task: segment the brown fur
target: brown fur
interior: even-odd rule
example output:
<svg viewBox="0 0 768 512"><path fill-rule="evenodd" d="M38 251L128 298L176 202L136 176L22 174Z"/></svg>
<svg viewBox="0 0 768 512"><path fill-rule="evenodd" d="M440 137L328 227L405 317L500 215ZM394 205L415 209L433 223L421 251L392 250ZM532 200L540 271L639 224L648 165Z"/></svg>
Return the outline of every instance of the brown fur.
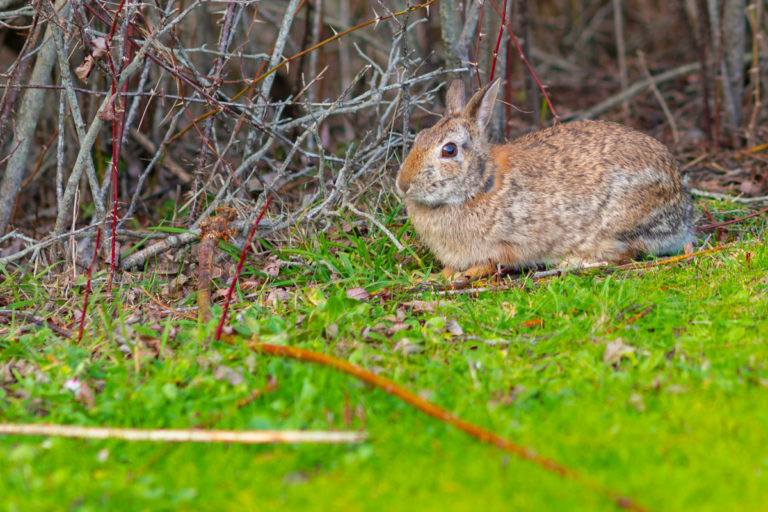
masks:
<svg viewBox="0 0 768 512"><path fill-rule="evenodd" d="M503 145L489 145L484 132L498 89L498 80L475 94L463 110L455 103L464 98L452 83L450 100L454 103L450 113L431 128L420 132L398 175L397 185L404 197L414 227L439 260L451 269L463 270L478 266L484 268L498 264L518 266L573 260L605 259L619 261L646 253L678 252L692 237L693 206L674 157L662 143L626 126L602 121L578 121L534 132ZM454 158L446 158L440 150L451 141L460 153Z"/></svg>

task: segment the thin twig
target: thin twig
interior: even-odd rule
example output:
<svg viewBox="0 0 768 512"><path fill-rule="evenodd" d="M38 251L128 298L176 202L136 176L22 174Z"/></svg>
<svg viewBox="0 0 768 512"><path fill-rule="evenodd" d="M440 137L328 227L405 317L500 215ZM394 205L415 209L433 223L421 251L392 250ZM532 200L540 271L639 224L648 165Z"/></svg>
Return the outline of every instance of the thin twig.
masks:
<svg viewBox="0 0 768 512"><path fill-rule="evenodd" d="M530 276L526 276L515 279L509 279L501 285L485 285L482 280L477 282L480 286L468 287L469 282L463 281L444 285L425 282L405 290L403 294L420 293L427 291L439 296L472 295L489 292L495 292L523 287L529 284L535 284L548 281L554 278L569 274L574 274L578 275L585 271L598 269L599 273L610 274L617 272L645 270L655 267L690 260L696 257L734 249L729 245L722 245L713 248L663 259L628 264L617 266L612 266L606 263L599 263L587 266L576 266L567 268L539 271Z"/></svg>
<svg viewBox="0 0 768 512"><path fill-rule="evenodd" d="M0 234L4 234L12 219L13 212L23 179L27 164L27 160L40 114L44 103L43 98L44 91L39 89L29 89L24 93L15 124L14 135L12 146L14 150L9 159L0 186ZM39 53L29 80L33 83L48 83L52 76L51 72L56 59L56 46L51 40L54 32L53 23L47 27L43 40L43 46ZM56 11L69 9L67 0L58 0L54 7Z"/></svg>
<svg viewBox="0 0 768 512"><path fill-rule="evenodd" d="M654 76L650 79L646 79L638 82L628 87L626 91L615 95L608 98L587 110L566 118L567 121L574 118L583 119L591 119L607 111L626 100L651 88L652 84L658 84L676 79L683 76L697 72L701 69L701 62L696 62L683 65ZM744 60L748 61L752 58L750 54L744 54Z"/></svg>
<svg viewBox="0 0 768 512"><path fill-rule="evenodd" d="M701 226L697 226L696 229L698 231L705 231L714 229L730 225L739 223L743 221L760 215L768 211L768 207L765 207L751 214L731 220L713 224Z"/></svg>
<svg viewBox="0 0 768 512"><path fill-rule="evenodd" d="M293 346L282 346L253 342L247 344L251 350L265 354L321 364L352 376L401 400L419 411L454 427L479 440L534 463L545 470L578 482L607 497L620 507L626 510L642 511L646 509L630 499L602 486L572 469L554 460L541 455L530 449L484 428L462 419L442 408L401 387L394 382L345 361L320 353Z"/></svg>
<svg viewBox="0 0 768 512"><path fill-rule="evenodd" d="M690 192L697 196L724 201L728 200L748 204L758 202L768 201L768 196L746 197L736 196L708 191L694 188L690 188Z"/></svg>
<svg viewBox="0 0 768 512"><path fill-rule="evenodd" d="M291 430L254 430L246 431L220 430L144 429L109 427L95 427L49 424L0 424L0 435L49 436L89 439L116 439L126 441L173 442L263 444L282 443L288 444L299 443L357 443L367 440L367 433L359 431L313 431Z"/></svg>
<svg viewBox="0 0 768 512"><path fill-rule="evenodd" d="M345 200L342 205L357 215L364 217L375 225L390 239L397 249L398 253L404 251L404 246L399 241L392 232L372 215L368 213L359 210L353 206L350 202Z"/></svg>
<svg viewBox="0 0 768 512"><path fill-rule="evenodd" d="M622 5L622 0L612 0L614 19L616 46L616 50L618 58L620 87L622 92L626 91L628 84L628 79L626 59L626 53L624 37L624 21ZM630 114L629 106L629 102L626 100L622 102L622 108L626 117Z"/></svg>
<svg viewBox="0 0 768 512"><path fill-rule="evenodd" d="M670 126L672 133L674 144L677 145L679 141L679 134L675 120L667 104L659 90L647 66L644 52L638 50L637 54L638 56L640 66L644 74L650 82L650 87L655 97L659 103Z"/></svg>
<svg viewBox="0 0 768 512"><path fill-rule="evenodd" d="M91 292L91 284L92 272L98 257L99 248L101 236L101 225L99 225L97 229L96 240L94 246L94 253L87 272L87 279L83 299L83 307L81 311L81 315L77 339L76 343L79 345L82 341L86 316L87 313L89 297Z"/></svg>
<svg viewBox="0 0 768 512"><path fill-rule="evenodd" d="M513 31L510 22L508 21L506 26L507 26L508 33L522 61L538 86L546 102L555 122L558 123L560 119L543 84L539 79L521 46L519 41ZM500 9L494 0L489 0L499 16L502 16Z"/></svg>

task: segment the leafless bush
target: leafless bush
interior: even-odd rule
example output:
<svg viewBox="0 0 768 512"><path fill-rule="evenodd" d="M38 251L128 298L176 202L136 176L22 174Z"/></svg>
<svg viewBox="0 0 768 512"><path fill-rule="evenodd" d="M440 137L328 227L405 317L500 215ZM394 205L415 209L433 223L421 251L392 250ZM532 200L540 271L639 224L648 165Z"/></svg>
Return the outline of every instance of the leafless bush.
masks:
<svg viewBox="0 0 768 512"><path fill-rule="evenodd" d="M247 228L268 193L275 197L265 229L272 232L301 223L321 229L343 209L392 237L378 219L380 205L371 190L390 191L390 181L415 129L428 120L442 84L451 76L466 76L474 85L497 75L506 78L504 104L493 124L498 137L530 129L542 120L540 90L519 57L523 53L543 78L565 118L603 114L622 104L623 121L644 117L635 96L653 90L645 101L660 113L656 99L673 104L660 119L683 115L690 101L673 89L664 92L664 83L702 74L694 92L706 119L724 112L728 120L718 128L759 141L764 114L759 110L765 41L757 36L765 27L765 13L760 2L697 0L676 5L635 0L438 2L426 9L427 0L265 0L162 2L79 0L37 1L1 0L0 19L7 25L0 63L6 71L0 106L0 135L5 169L0 190L0 233L5 234L0 263L39 261L50 245L73 262L91 251L77 245L77 237L94 237L96 225L104 226L104 253L109 259L113 228L122 248L135 250L121 261L124 268L142 264L148 257L196 240L199 224L221 205L236 206L242 220L235 225ZM679 45L673 29L702 26L706 35ZM164 223L184 227L189 231L171 236L139 229ZM520 38L520 50L515 49L512 31ZM686 125L701 124L701 113Z"/></svg>

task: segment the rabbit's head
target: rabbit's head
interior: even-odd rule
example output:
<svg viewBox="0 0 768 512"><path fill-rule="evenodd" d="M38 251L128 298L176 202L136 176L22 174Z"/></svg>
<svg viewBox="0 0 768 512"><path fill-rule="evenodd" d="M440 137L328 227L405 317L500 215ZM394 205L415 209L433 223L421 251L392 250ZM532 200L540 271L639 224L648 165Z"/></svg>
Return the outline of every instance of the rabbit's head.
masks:
<svg viewBox="0 0 768 512"><path fill-rule="evenodd" d="M490 147L485 132L501 82L497 79L485 86L472 96L469 102L465 102L464 87L460 80L455 80L449 88L446 98L446 114L436 125L417 134L412 149L400 168L396 184L399 192L407 199L431 208L457 204L472 199L480 192L489 190L493 186L495 173L495 164L490 156Z"/></svg>

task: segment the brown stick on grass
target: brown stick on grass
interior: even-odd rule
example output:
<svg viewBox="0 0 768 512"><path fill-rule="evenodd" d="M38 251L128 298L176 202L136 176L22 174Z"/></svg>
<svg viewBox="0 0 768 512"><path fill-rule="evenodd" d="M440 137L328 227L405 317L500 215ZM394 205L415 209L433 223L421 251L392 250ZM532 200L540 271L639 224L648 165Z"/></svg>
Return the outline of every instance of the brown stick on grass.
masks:
<svg viewBox="0 0 768 512"><path fill-rule="evenodd" d="M715 229L726 226L739 223L744 220L758 216L764 213L768 212L768 207L765 207L751 214L731 220L713 224L701 226L697 226L696 229L698 231L705 231Z"/></svg>
<svg viewBox="0 0 768 512"><path fill-rule="evenodd" d="M201 241L198 253L198 277L197 296L199 317L206 322L210 319L210 298L211 294L210 287L215 251L219 240L224 240L229 236L230 224L236 218L237 212L233 208L221 207L216 210L217 215L206 219L200 224L201 234Z"/></svg>
<svg viewBox="0 0 768 512"><path fill-rule="evenodd" d="M530 448L518 444L495 433L457 417L448 411L399 386L394 382L374 374L364 369L339 359L320 353L297 347L273 345L255 342L249 342L248 347L257 352L276 356L317 363L348 374L405 402L418 410L443 422L451 425L481 441L490 444L524 459L529 460L546 470L581 483L611 499L616 505L626 510L641 511L647 510L632 500L604 487L556 461L540 455ZM223 341L233 343L236 338L228 338Z"/></svg>

